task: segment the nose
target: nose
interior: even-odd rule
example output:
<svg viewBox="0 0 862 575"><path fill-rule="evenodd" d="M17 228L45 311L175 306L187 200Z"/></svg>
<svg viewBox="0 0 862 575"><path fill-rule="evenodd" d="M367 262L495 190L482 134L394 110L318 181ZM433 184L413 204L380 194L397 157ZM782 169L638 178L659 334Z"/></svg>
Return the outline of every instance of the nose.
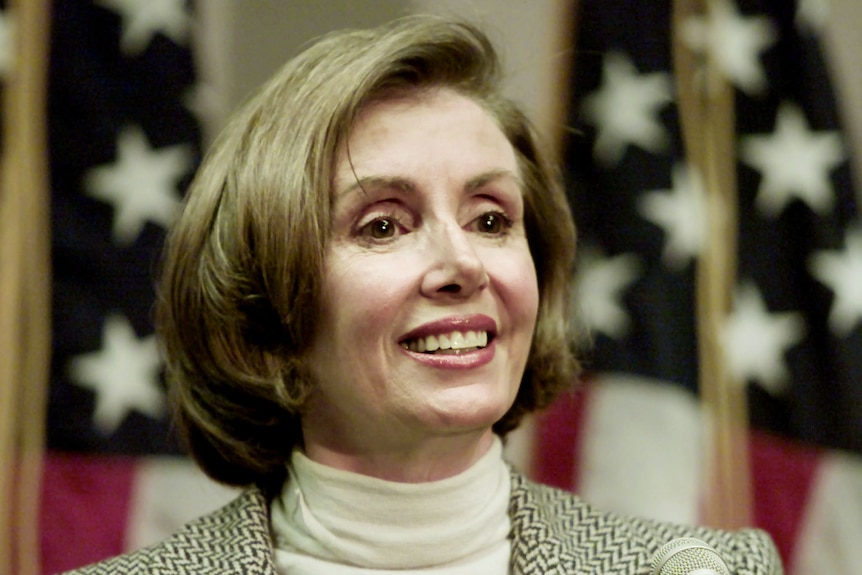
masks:
<svg viewBox="0 0 862 575"><path fill-rule="evenodd" d="M431 231L428 251L429 265L422 280L421 291L427 297L453 297L466 299L487 286L488 278L484 264L471 241L470 234L454 223L438 226L440 227Z"/></svg>

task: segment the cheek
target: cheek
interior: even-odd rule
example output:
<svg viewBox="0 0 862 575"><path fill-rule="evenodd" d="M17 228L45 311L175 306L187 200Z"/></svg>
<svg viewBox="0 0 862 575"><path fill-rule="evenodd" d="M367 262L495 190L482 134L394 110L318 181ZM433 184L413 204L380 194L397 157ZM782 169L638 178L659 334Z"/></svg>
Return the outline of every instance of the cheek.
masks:
<svg viewBox="0 0 862 575"><path fill-rule="evenodd" d="M499 291L503 295L506 308L512 319L520 325L528 324L530 333L537 317L539 299L538 284L534 263L528 250L524 248L505 253L497 254L496 261L491 273Z"/></svg>
<svg viewBox="0 0 862 575"><path fill-rule="evenodd" d="M337 338L349 338L352 346L377 339L368 336L378 336L381 329L392 325L393 320L403 306L404 295L410 284L410 258L401 258L384 255L375 255L364 257L332 257L324 281L324 317L321 331Z"/></svg>

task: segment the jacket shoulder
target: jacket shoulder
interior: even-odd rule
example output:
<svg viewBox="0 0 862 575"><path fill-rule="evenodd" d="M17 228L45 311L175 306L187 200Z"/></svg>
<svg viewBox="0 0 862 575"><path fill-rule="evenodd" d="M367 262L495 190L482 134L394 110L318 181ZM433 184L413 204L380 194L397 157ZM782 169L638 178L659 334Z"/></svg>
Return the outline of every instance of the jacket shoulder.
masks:
<svg viewBox="0 0 862 575"><path fill-rule="evenodd" d="M252 489L243 493L225 506L187 524L169 538L153 546L87 566L70 572L65 575L181 575L205 572L215 575L239 573L254 575L274 575L273 551L269 526L267 501L260 491Z"/></svg>
<svg viewBox="0 0 862 575"><path fill-rule="evenodd" d="M737 575L782 575L781 563L772 540L765 532L755 529L727 531L703 527L683 525L634 517L598 509L569 492L534 483L518 474L513 474L511 515L513 524L513 565L519 573L616 573L622 575L649 574L652 557L666 543L679 537L696 537L710 544L726 562L731 572Z"/></svg>

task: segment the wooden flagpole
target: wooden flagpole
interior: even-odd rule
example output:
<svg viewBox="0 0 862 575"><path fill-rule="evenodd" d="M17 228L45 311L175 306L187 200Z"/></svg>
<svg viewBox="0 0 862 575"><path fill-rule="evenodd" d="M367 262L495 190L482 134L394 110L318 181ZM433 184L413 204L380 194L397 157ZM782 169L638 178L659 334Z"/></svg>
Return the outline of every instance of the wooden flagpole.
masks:
<svg viewBox="0 0 862 575"><path fill-rule="evenodd" d="M747 441L748 431L745 387L729 373L721 339L721 331L730 309L736 283L738 222L737 217L737 201L734 92L710 54L697 55L686 46L682 36L684 23L692 16L705 16L709 0L673 0L673 56L681 124L688 162L700 175L707 196L708 230L704 249L698 260L696 274L696 303L701 402L707 423L708 481L703 520L710 525L726 528L737 528L751 523L751 489Z"/></svg>
<svg viewBox="0 0 862 575"><path fill-rule="evenodd" d="M0 572L35 575L39 573L38 517L39 491L45 431L45 409L50 357L50 235L46 123L49 50L49 0L17 0L9 3L7 12L12 18L13 49L12 64L4 83L2 154L0 165Z"/></svg>

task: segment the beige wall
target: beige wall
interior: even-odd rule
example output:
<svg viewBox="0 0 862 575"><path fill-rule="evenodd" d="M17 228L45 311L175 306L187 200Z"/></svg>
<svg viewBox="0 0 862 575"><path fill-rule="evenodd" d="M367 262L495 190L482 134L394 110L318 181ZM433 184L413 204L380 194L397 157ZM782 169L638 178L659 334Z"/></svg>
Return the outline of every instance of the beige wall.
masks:
<svg viewBox="0 0 862 575"><path fill-rule="evenodd" d="M862 0L830 0L831 12L824 43L832 70L832 74L840 100L840 106L848 139L854 153L854 177L859 200L860 210L862 210L862 33Z"/></svg>
<svg viewBox="0 0 862 575"><path fill-rule="evenodd" d="M407 0L207 0L196 5L201 23L195 41L202 49L198 50L198 67L207 86L206 101L202 103L209 123L204 129L209 139L219 129L230 112L287 60L298 53L304 44L329 31L350 27L370 27L410 12Z"/></svg>

